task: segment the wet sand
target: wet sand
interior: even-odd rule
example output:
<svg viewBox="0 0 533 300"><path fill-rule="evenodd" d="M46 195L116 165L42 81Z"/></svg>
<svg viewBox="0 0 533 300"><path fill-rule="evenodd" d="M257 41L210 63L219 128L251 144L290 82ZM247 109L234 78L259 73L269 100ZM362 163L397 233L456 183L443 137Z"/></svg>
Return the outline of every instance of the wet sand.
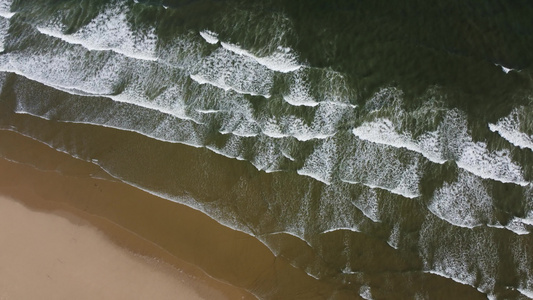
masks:
<svg viewBox="0 0 533 300"><path fill-rule="evenodd" d="M188 275L187 284L198 296L209 299L255 299L255 295L274 299L280 295L293 299L319 299L337 289L335 285L312 278L283 259L278 258L263 244L251 236L221 225L200 212L185 206L157 197L113 179L96 165L73 158L66 154L54 150L45 145L13 132L0 130L0 136L3 146L0 154L18 162L0 159L0 194L16 200L35 211L50 213L66 218L77 228L90 225L95 227L109 240L123 250L115 250L134 261L142 261L141 257L149 257L148 261L158 260L166 262L174 268L174 272L168 271L167 277L179 283L184 277L176 273L176 269ZM344 291L338 291L339 299L354 299L350 291L343 297ZM99 272L95 273L82 280L90 281ZM31 224L20 218L20 224ZM112 288L115 284L111 281L106 284ZM38 253L40 247L32 249ZM46 242L47 235L41 235ZM25 281L17 284L29 284ZM152 269L160 267L152 265Z"/></svg>
<svg viewBox="0 0 533 300"><path fill-rule="evenodd" d="M27 164L0 159L0 289L0 299L210 299L256 299L252 295L242 289L212 278L200 268L171 254L151 241L103 216L95 213L105 211L123 222L127 219L137 219L138 226L149 226L150 221L142 220L144 213L129 214L126 206L120 207L121 201L112 202L115 198L135 205L135 198L151 199L155 197L115 181L94 165L77 160L14 133L3 131L2 141L15 147L21 145L15 159L28 160L39 157L41 170ZM89 176L103 177L98 180ZM168 242L181 243L176 240ZM147 207L136 207L141 210Z"/></svg>

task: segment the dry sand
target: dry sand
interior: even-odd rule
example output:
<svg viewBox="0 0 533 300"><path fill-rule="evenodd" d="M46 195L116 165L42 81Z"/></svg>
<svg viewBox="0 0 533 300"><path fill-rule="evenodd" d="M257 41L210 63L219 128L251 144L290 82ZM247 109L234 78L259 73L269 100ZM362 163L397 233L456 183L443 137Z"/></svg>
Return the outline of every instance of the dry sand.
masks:
<svg viewBox="0 0 533 300"><path fill-rule="evenodd" d="M56 215L32 211L21 204L5 197L0 197L0 299L125 299L202 299L190 284L191 278L175 269L168 264L134 254L115 245L94 227L87 224L76 224L66 218Z"/></svg>

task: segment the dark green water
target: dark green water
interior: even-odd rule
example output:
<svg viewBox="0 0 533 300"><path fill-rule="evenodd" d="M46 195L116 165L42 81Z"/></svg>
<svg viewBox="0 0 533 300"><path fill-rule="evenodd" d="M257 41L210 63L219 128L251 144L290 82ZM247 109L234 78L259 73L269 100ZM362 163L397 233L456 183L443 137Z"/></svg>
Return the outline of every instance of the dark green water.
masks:
<svg viewBox="0 0 533 300"><path fill-rule="evenodd" d="M451 1L441 2L409 1L394 4L382 1L2 1L0 5L1 76L0 125L98 165L122 181L200 210L224 225L249 233L269 247L273 253L315 278L339 287L339 292L368 299L426 299L487 297L493 299L526 299L533 296L533 87L532 83L533 43L533 4L527 1ZM282 294L251 290L259 298L283 298ZM335 299L337 294L318 294L317 298ZM181 156L184 143L191 155Z"/></svg>

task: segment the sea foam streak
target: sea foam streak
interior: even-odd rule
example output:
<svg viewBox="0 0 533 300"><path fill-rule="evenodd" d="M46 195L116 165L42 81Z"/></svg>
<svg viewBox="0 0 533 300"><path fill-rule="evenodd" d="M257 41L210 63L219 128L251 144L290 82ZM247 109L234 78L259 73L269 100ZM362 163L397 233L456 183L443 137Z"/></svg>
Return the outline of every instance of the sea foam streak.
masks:
<svg viewBox="0 0 533 300"><path fill-rule="evenodd" d="M208 30L203 30L205 31L201 31L200 34L205 40L207 42L211 44L216 44L219 42L218 38L218 34Z"/></svg>

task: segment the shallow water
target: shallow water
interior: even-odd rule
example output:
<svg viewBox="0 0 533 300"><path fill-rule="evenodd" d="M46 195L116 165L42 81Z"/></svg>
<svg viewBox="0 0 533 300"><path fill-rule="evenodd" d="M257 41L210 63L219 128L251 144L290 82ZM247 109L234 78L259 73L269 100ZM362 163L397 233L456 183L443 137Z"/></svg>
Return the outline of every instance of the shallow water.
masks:
<svg viewBox="0 0 533 300"><path fill-rule="evenodd" d="M0 2L1 81L0 122L2 128L21 133L71 155L97 164L117 179L166 198L198 209L222 224L250 234L268 246L273 253L314 277L338 287L339 294L316 295L323 298L334 298L344 292L365 298L432 298L444 295L471 298L462 285L470 286L480 296L501 299L533 296L532 258L533 195L533 106L531 75L533 37L533 7L529 2L461 1L435 5L414 1L394 6L385 2L313 1L270 1L252 4L244 1L9 1ZM266 291L253 291L260 298L274 297ZM440 279L447 289L434 289ZM183 157L182 144L190 148Z"/></svg>

